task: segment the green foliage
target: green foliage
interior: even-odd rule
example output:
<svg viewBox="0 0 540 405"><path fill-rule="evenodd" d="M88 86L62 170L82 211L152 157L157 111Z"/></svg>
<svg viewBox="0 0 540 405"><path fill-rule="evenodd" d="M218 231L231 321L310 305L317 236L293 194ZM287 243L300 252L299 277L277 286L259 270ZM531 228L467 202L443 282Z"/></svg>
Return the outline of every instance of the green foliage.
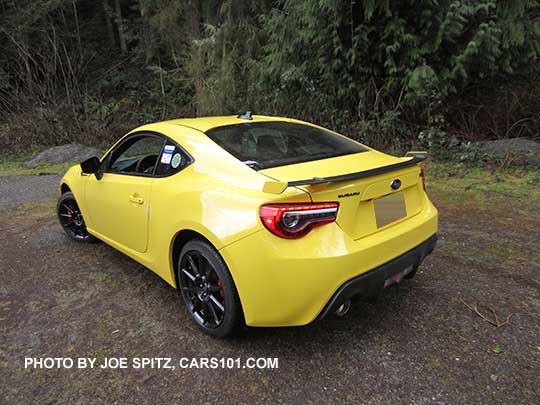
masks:
<svg viewBox="0 0 540 405"><path fill-rule="evenodd" d="M540 189L537 182L540 177L540 171L535 169L488 167L472 167L466 164L450 162L432 162L427 164L425 168L426 176L426 184L429 191L437 193L443 190L452 199L461 204L465 202L478 201L484 204L486 197L498 194L506 198L527 199L540 198Z"/></svg>
<svg viewBox="0 0 540 405"><path fill-rule="evenodd" d="M465 161L477 158L467 141L480 137L526 136L537 137L540 132L540 99L531 84L539 91L540 27L540 0L355 0L253 0L102 0L91 2L80 0L0 0L0 112L5 123L31 116L43 117L24 128L34 128L32 136L17 138L17 142L59 143L68 138L71 131L83 132L99 124L99 135L82 134L98 143L115 137L130 124L184 115L230 114L249 109L259 113L293 116L321 123L368 143L400 151L419 143L431 148L434 155L444 158L459 156ZM66 111L64 123L54 123L59 111ZM0 139L0 144L12 147L14 142Z"/></svg>
<svg viewBox="0 0 540 405"><path fill-rule="evenodd" d="M369 1L347 2L342 1L322 2L317 6L310 0L286 1L264 18L264 27L270 39L266 47L265 64L270 83L280 85L293 93L302 93L306 83L310 83L319 91L332 96L336 105L354 109L365 100L366 84L373 79L385 95L396 98L404 91L404 106L416 107L425 103L426 85L438 91L443 98L454 95L472 85L486 85L495 78L533 68L531 58L538 61L540 38L534 18L539 12L538 1L497 2L485 0L475 1L410 1L377 3ZM522 21L515 26L510 22L516 20ZM523 3L520 7L508 4Z"/></svg>

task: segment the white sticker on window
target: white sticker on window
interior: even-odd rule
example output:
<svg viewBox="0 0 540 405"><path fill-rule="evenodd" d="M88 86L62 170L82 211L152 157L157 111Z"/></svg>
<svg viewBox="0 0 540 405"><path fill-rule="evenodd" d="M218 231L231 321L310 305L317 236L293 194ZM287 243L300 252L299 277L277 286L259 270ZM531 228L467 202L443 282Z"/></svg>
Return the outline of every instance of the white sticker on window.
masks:
<svg viewBox="0 0 540 405"><path fill-rule="evenodd" d="M171 161L172 156L172 152L168 153L167 151L164 151L161 158L161 163L165 164L169 164Z"/></svg>
<svg viewBox="0 0 540 405"><path fill-rule="evenodd" d="M171 165L174 169L178 168L180 164L182 159L181 154L177 153L172 157Z"/></svg>
<svg viewBox="0 0 540 405"><path fill-rule="evenodd" d="M171 160L175 147L174 145L166 145L163 151L163 153L161 159L161 163L164 164L168 164L172 161Z"/></svg>

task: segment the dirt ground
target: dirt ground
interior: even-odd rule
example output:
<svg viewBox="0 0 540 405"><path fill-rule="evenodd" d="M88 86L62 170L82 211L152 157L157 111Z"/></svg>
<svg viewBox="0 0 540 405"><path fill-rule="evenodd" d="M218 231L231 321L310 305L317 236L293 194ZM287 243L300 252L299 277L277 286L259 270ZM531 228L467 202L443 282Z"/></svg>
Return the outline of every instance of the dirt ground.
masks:
<svg viewBox="0 0 540 405"><path fill-rule="evenodd" d="M34 188L32 198L16 198L17 203L0 205L0 403L111 403L230 402L315 403L341 401L365 403L540 403L540 199L533 197L491 193L456 192L439 187L429 193L440 211L440 242L434 254L427 259L416 278L386 291L376 303L357 303L344 318L331 317L318 324L300 328L250 329L243 337L232 340L218 340L202 335L190 320L178 293L143 267L104 244L80 245L67 239L55 219L48 175L29 179L22 177L1 183L3 198L29 187ZM169 357L176 361L185 357L279 358L279 369L87 369L24 369L24 357L97 357L99 362L106 357ZM508 324L497 328L466 306L478 305L479 314Z"/></svg>

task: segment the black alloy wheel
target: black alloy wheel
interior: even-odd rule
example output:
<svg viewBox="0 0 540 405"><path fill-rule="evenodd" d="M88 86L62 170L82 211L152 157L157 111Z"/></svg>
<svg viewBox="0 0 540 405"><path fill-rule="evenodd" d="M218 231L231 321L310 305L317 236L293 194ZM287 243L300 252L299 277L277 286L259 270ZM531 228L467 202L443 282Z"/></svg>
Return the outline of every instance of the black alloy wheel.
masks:
<svg viewBox="0 0 540 405"><path fill-rule="evenodd" d="M236 334L243 323L243 316L237 292L231 276L223 260L217 251L203 240L192 240L185 245L180 255L178 266L178 277L179 287L190 315L198 326L205 332L213 336L224 337Z"/></svg>
<svg viewBox="0 0 540 405"><path fill-rule="evenodd" d="M216 328L223 322L225 311L225 306L224 293L221 281L213 268L206 258L196 251L189 251L183 257L180 266L181 271L180 275L182 288L189 310L195 318L198 323L208 328Z"/></svg>
<svg viewBox="0 0 540 405"><path fill-rule="evenodd" d="M98 240L88 233L84 219L72 192L65 192L60 198L57 204L57 212L59 221L67 235L74 240L81 242L94 242Z"/></svg>

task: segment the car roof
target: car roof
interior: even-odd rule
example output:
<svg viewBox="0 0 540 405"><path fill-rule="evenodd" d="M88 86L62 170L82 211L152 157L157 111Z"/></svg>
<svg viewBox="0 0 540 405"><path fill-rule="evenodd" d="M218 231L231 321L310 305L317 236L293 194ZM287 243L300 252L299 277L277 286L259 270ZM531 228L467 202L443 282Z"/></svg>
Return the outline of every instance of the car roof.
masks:
<svg viewBox="0 0 540 405"><path fill-rule="evenodd" d="M253 115L251 119L240 118L236 115L230 116L215 116L209 117L187 118L178 119L162 122L167 124L180 125L192 128L204 132L217 127L240 124L259 122L279 121L286 122L295 122L300 123L300 121L282 117L278 117L258 115Z"/></svg>

